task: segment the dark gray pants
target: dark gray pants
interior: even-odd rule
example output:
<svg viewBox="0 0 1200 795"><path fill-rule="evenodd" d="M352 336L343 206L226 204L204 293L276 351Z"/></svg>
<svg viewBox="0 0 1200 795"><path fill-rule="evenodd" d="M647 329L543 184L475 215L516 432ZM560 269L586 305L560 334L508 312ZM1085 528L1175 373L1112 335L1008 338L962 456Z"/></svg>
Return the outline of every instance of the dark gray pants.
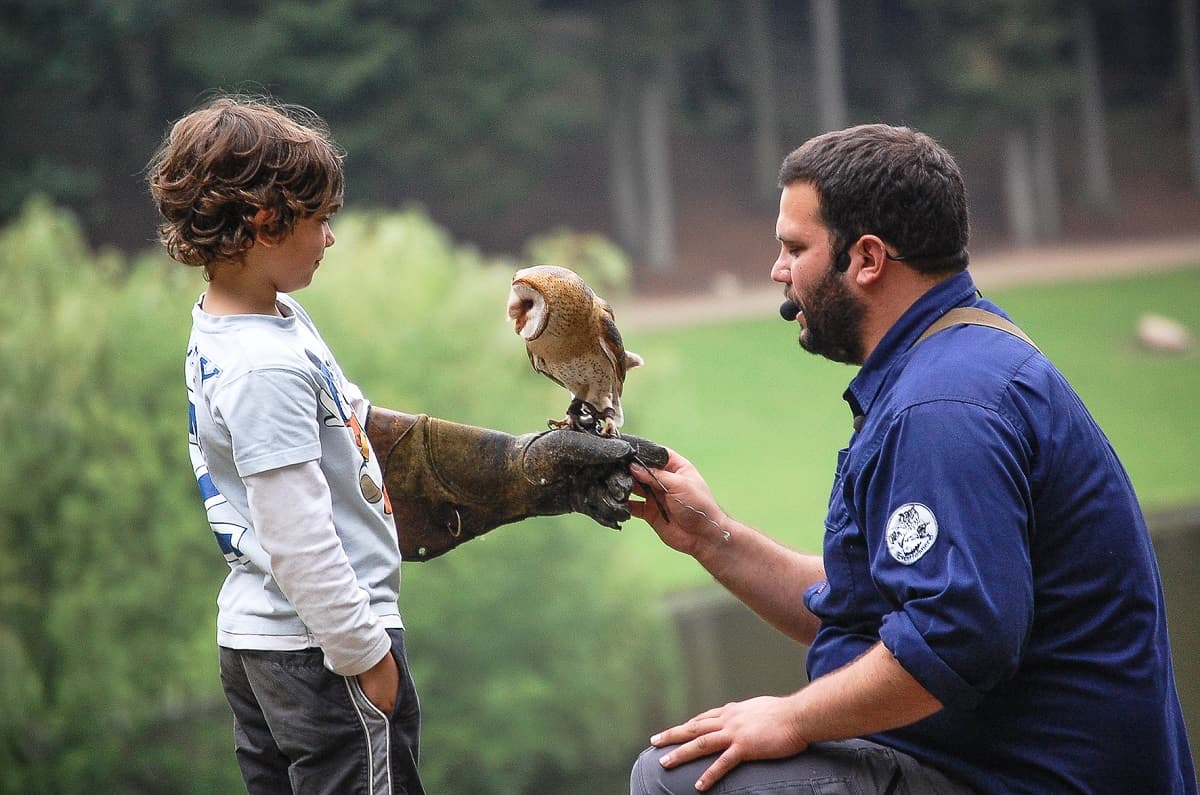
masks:
<svg viewBox="0 0 1200 795"><path fill-rule="evenodd" d="M707 792L725 795L971 795L971 790L952 781L939 772L921 764L906 754L868 741L855 739L837 742L813 744L802 754L779 760L754 761L738 765ZM714 760L715 756L703 757L669 770L662 768L658 761L670 748L648 748L638 758L631 775L631 795L695 795L695 781Z"/></svg>
<svg viewBox="0 0 1200 795"><path fill-rule="evenodd" d="M237 760L250 795L316 794L379 795L425 795L417 771L420 711L406 656L403 630L388 630L401 679L394 712L387 716L367 700L354 677L342 677L325 668L320 649L296 651L250 651L220 648L221 681L235 717L235 744Z"/></svg>

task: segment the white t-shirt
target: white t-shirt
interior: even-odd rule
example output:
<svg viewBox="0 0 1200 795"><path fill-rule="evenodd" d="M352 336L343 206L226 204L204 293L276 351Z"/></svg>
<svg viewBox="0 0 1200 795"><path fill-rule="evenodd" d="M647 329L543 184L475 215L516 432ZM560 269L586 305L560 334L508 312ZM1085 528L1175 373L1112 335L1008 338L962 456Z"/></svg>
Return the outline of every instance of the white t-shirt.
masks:
<svg viewBox="0 0 1200 795"><path fill-rule="evenodd" d="M391 646L385 628L402 626L398 606L401 555L378 461L363 431L368 405L358 388L347 380L307 314L294 299L280 293L277 301L284 318L261 315L212 316L202 310L203 295L195 307L186 363L190 418L189 440L192 462L211 527L231 569L218 596L218 643L231 649L292 650L320 646L330 669L345 676L359 674L381 659Z"/></svg>

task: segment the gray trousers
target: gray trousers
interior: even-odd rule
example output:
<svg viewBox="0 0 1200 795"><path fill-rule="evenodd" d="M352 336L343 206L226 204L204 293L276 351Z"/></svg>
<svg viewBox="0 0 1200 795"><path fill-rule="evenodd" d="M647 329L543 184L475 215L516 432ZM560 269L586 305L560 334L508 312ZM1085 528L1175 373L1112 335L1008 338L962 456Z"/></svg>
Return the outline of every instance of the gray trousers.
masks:
<svg viewBox="0 0 1200 795"><path fill-rule="evenodd" d="M420 709L406 657L403 630L388 630L400 676L396 706L391 715L385 715L366 698L354 677L342 677L326 669L320 649L296 651L251 651L220 648L221 681L233 711L236 757L250 795L343 795L425 795L418 774Z"/></svg>
<svg viewBox="0 0 1200 795"><path fill-rule="evenodd" d="M707 792L726 795L972 795L972 791L903 753L866 740L853 740L813 744L805 752L785 759L755 761L741 764L725 775ZM638 757L631 774L630 795L695 795L695 781L714 760L715 756L703 757L669 770L663 769L658 760L671 748L648 748Z"/></svg>

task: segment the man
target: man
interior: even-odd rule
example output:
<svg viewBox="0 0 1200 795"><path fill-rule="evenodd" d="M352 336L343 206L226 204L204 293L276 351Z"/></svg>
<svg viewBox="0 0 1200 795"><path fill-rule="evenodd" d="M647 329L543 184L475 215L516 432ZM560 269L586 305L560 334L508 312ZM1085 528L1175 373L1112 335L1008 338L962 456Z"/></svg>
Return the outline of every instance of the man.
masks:
<svg viewBox="0 0 1200 795"><path fill-rule="evenodd" d="M825 134L809 141L783 161L774 280L782 284L805 351L862 367L844 395L852 413L854 432L838 459L821 557L794 552L724 513L694 467L675 452L657 476L675 503L691 508L662 515L651 500L633 506L669 546L693 557L730 591L779 630L808 645L809 684L789 696L763 697L719 707L654 736L632 771L633 793L705 791L780 792L807 785L824 792L1114 792L1196 793L1196 780L1173 678L1160 582L1145 522L1127 476L1108 442L1065 379L996 306L980 297L967 270L968 216L964 185L954 159L928 136L905 128L871 125ZM634 469L641 495L658 486L648 470ZM922 338L949 311L950 325Z"/></svg>

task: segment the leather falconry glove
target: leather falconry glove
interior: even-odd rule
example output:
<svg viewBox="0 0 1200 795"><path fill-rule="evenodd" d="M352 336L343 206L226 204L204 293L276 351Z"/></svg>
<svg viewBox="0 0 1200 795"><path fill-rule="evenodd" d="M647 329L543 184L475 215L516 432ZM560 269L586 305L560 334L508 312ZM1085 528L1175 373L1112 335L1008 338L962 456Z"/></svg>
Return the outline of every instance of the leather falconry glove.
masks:
<svg viewBox="0 0 1200 795"><path fill-rule="evenodd" d="M404 560L427 561L500 526L530 517L579 512L612 529L630 517L628 500L634 482L628 466L635 458L650 467L662 468L667 462L666 448L638 437L607 438L567 429L519 435L449 422L424 415L410 415L372 405L365 431L381 462L385 486L391 503Z"/></svg>

